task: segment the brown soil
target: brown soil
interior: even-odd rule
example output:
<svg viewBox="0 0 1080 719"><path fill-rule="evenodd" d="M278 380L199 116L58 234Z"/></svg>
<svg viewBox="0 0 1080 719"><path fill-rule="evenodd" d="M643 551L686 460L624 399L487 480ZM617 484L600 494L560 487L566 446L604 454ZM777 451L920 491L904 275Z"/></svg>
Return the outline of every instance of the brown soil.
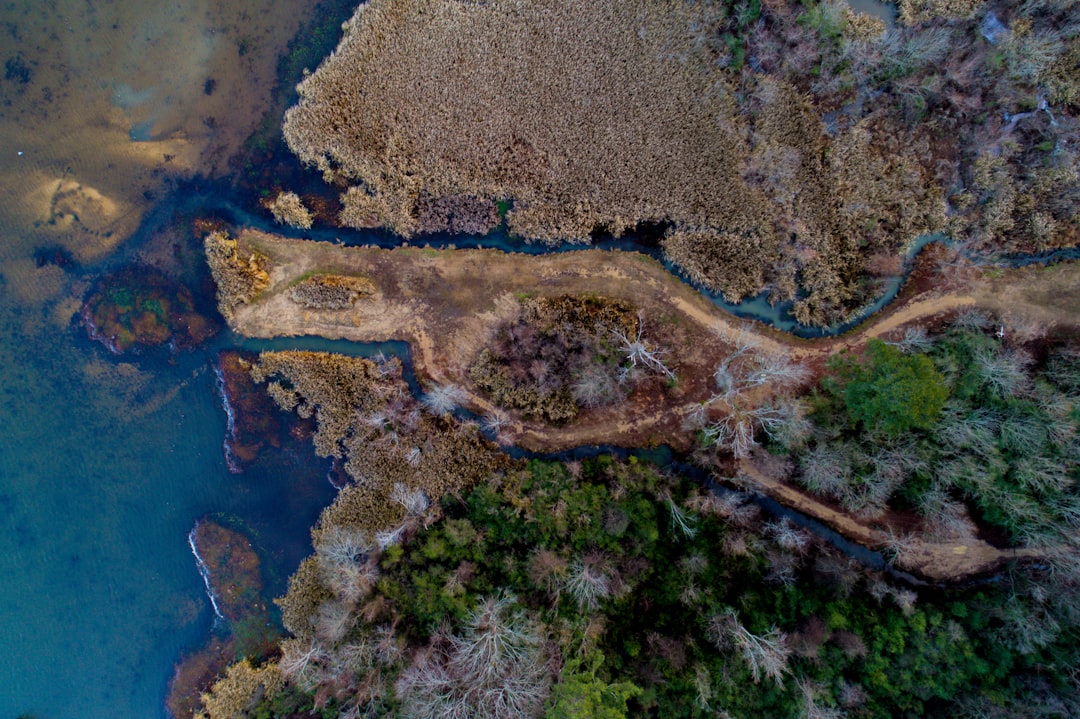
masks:
<svg viewBox="0 0 1080 719"><path fill-rule="evenodd" d="M1000 549L976 537L962 537L950 542L932 542L914 538L907 549L896 557L896 563L904 569L933 581L952 580L993 570L1011 559L1036 556L1035 550L1026 549ZM750 462L742 462L739 467L740 478L784 505L821 521L849 539L872 549L886 549L889 538L885 532L871 527L834 508L792 485L769 477Z"/></svg>
<svg viewBox="0 0 1080 719"><path fill-rule="evenodd" d="M1003 272L996 277L971 279L960 291L940 292L929 282L913 281L892 305L843 336L804 341L758 323L743 321L725 313L651 259L637 253L595 250L528 256L489 250L462 250L347 248L327 243L290 240L246 229L238 238L241 251L257 251L269 258L270 286L250 304L239 305L229 323L238 334L256 337L311 335L360 341L404 340L412 343L417 374L431 383L452 383L466 390L470 407L482 412L494 409L468 378L467 370L499 321L516 307L516 295L594 294L627 301L643 311L647 337L672 350L668 357L680 380L674 387L650 386L616 407L585 411L569 426L555 426L519 419L504 440L533 451L555 451L593 443L635 447L667 444L677 449L689 449L695 437L684 419L713 395L712 372L738 332L746 328L764 351L786 352L815 368L830 355L910 325L934 323L959 310L979 308L998 316L1012 327L1072 330L1080 321L1074 312L1080 292L1080 263ZM974 538L955 545L918 543L905 559L907 567L934 580L979 573L1023 552L1000 550ZM344 310L312 310L291 302L286 288L313 272L372 277L377 290ZM872 547L882 544L885 535L789 486L744 466L745 473L774 498L824 522L854 540Z"/></svg>

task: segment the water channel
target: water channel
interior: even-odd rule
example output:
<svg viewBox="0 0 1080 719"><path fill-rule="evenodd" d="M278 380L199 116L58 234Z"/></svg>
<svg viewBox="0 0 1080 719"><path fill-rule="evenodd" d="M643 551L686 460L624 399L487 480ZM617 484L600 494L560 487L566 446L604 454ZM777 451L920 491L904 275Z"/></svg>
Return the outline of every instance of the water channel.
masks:
<svg viewBox="0 0 1080 719"><path fill-rule="evenodd" d="M213 363L220 349L318 349L371 356L379 351L396 354L411 368L403 343L357 344L306 338L249 341L224 331L199 350L118 358L90 339L73 315L91 279L160 251L154 244L172 224L200 213L220 215L233 225L282 231L245 206L227 181L194 180L171 186L156 179L163 166L201 167L214 176L250 127L230 130L232 120L267 104L263 94L277 58L310 2L178 3L40 3L18 0L2 10L12 35L10 74L27 82L2 86L13 102L0 115L7 144L0 166L0 378L0 574L0 718L32 713L43 719L98 717L162 718L165 689L175 660L205 640L215 616L187 539L194 524L204 517L224 517L244 528L262 557L268 598L283 593L287 577L310 551L309 529L335 492L326 478L328 466L303 445L269 449L241 474L230 473L221 447L227 421L215 387ZM710 295L722 309L808 337L845 330L799 328L785 306L772 307L761 297L734 306ZM85 248L70 267L35 266L34 253L65 231L85 230ZM433 246L484 247L530 253L581 249L526 245L500 232L481 238L434 236L419 240ZM112 229L98 232L89 213L76 218L57 203L58 189L69 188L117 214ZM351 244L398 245L400 240L386 233L318 230L291 236ZM791 517L874 567L882 560L808 519L762 499L766 511ZM646 235L598 241L599 247L639 251L660 259L659 246ZM636 454L697 477L661 449ZM585 446L563 454L568 457L627 450ZM1075 251L1051 258L1011 258L1013 265L1078 256ZM884 307L902 283L898 277L876 304ZM206 140L199 148L170 139L180 135ZM409 368L406 379L416 393L420 389Z"/></svg>

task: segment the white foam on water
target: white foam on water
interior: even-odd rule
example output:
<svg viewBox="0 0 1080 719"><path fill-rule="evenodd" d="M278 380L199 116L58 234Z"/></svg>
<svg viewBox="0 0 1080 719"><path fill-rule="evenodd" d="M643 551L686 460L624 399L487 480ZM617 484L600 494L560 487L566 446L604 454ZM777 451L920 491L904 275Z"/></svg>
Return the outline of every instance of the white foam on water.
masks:
<svg viewBox="0 0 1080 719"><path fill-rule="evenodd" d="M200 523L197 522L187 536L188 543L192 553L195 558L197 567L206 587L206 593L210 600L214 612L217 619L225 619L219 608L213 587L208 566L199 553L195 541L195 535Z"/></svg>

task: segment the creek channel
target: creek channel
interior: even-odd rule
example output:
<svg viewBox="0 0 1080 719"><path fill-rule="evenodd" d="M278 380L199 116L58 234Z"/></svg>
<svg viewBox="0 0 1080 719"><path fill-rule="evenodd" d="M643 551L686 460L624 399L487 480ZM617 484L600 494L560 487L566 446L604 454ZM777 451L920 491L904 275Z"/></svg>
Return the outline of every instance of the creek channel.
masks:
<svg viewBox="0 0 1080 719"><path fill-rule="evenodd" d="M186 537L199 519L237 520L262 558L267 600L284 593L287 578L311 551L309 530L336 492L326 478L330 462L316 458L309 440L268 448L240 475L230 472L222 447L228 419L215 390L214 362L221 350L307 349L371 356L381 352L401 357L411 391L421 393L405 343L362 344L309 337L250 340L225 331L196 349L113 358L76 323L61 332L48 312L23 308L13 301L18 280L6 277L7 291L0 291L0 367L7 382L0 412L7 430L0 450L0 560L6 580L0 592L0 615L10 618L0 630L0 717L31 713L65 719L91 715L164 719L162 704L172 666L183 653L204 643L215 618ZM138 230L113 255L91 265L67 264L63 272L79 295L99 277L134 265L182 266L202 275L184 281L210 312L214 300L198 237L191 229L197 219L219 219L229 224L350 245L400 246L402 240L388 233L323 230L305 233L285 230L239 207L252 205L227 184L198 181L177 185L150 205ZM667 450L586 446L553 455L554 459L574 459L606 453L649 461L708 485L712 478ZM843 539L823 525L766 499L757 500L770 514L789 518L870 567L884 567L882 556ZM484 247L533 254L582 248L524 245L500 232L481 238L425 236L413 245ZM640 251L659 259L658 233L646 231L635 237L597 242L600 248ZM716 302L724 310L786 329L794 326L754 312L752 305ZM1015 258L1013 265L1054 258ZM510 449L512 456L531 458L525 451Z"/></svg>
<svg viewBox="0 0 1080 719"><path fill-rule="evenodd" d="M357 357L371 358L381 354L398 358L402 362L403 378L416 399L424 393L414 371L409 343L400 341L365 343L306 336L268 339L249 339L227 333L213 344L221 349L239 349L253 352L295 350L328 352ZM692 480L719 495L738 494L738 490L731 488L707 471L675 453L669 446L630 449L611 445L600 444L575 447L554 453L533 452L514 446L501 448L512 458L563 461L583 460L607 454L622 460L633 457ZM777 519L786 519L833 546L842 553L871 569L884 572L897 579L916 586L927 586L926 582L892 567L881 553L849 540L825 524L762 494L749 493L743 495L768 515ZM478 416L464 408L453 412L461 420L477 420ZM494 433L485 432L489 440L495 441Z"/></svg>
<svg viewBox="0 0 1080 719"><path fill-rule="evenodd" d="M177 193L185 199L180 203L226 219L235 227L246 227L307 240L336 243L347 246L427 246L435 248L486 248L527 255L566 252L589 248L612 249L643 253L663 263L664 267L730 314L765 324L801 338L828 337L844 333L884 308L897 296L922 248L934 242L949 242L943 235L923 235L907 247L903 273L883 281L880 296L845 322L829 327L809 327L798 323L792 313L792 302L771 305L764 294L735 304L693 282L663 257L657 232L633 233L617 238L601 238L589 245L566 244L560 245L530 244L513 238L502 228L483 236L438 234L425 235L411 243L390 232L377 230L319 229L300 231L284 228L221 199L226 194L210 192ZM227 331L207 345L205 352L238 349L253 352L291 350L306 350L370 357L380 354L396 356L402 363L404 380L417 398L424 392L415 371L407 341L357 342L309 336L267 339L244 338ZM531 452L517 447L504 448L510 456L518 459L577 460L603 455L644 460L685 476L718 493L734 492L706 471L675 455L671 448L631 449L606 445L590 445L552 453ZM911 574L893 568L882 554L849 540L825 524L761 494L752 494L751 500L770 516L791 521L866 567L890 574L894 579L915 585L928 585ZM1015 267L1080 258L1080 249L1074 248L1038 255L1003 256L993 260L998 266ZM467 410L457 410L460 419L478 419Z"/></svg>
<svg viewBox="0 0 1080 719"><path fill-rule="evenodd" d="M594 249L638 252L657 260L673 275L694 288L717 307L738 318L759 322L797 337L807 339L835 336L849 331L883 309L896 298L913 268L915 260L923 249L936 242L951 244L949 238L940 234L929 234L918 237L905 248L902 273L881 279L876 296L841 322L827 327L810 326L799 323L793 313L795 301L770 303L767 291L732 303L721 294L694 281L664 256L660 241L666 228L657 224L619 237L597 236L588 244L565 243L559 244L531 243L509 235L504 225L483 236L434 233L407 240L386 230L354 230L345 228L297 230L270 221L223 200L221 194L206 193L201 199L203 209L225 218L235 227L246 227L291 238L328 242L346 246L403 247L430 247L434 249L494 249L509 253L536 255ZM1000 267L1018 267L1080 259L1080 247L1033 254L1006 254L994 256L970 255L971 260ZM198 197L186 197L184 205L199 201Z"/></svg>
<svg viewBox="0 0 1080 719"><path fill-rule="evenodd" d="M672 273L702 293L719 308L735 316L760 322L802 338L835 336L848 331L888 305L900 291L919 253L930 243L949 241L939 234L919 237L907 247L903 274L886 279L880 296L843 323L823 328L800 325L791 313L793 302L770 305L764 293L735 304L693 282L664 258L659 242L662 227L617 238L602 236L589 245L526 243L507 234L504 227L483 236L432 234L409 241L383 230L319 229L299 231L275 224L228 201L229 193L221 188L203 188L195 193L181 188L173 194L174 202L163 201L145 223L140 235L179 213L205 213L225 220L234 227L247 227L294 238L336 243L346 246L374 246L386 248L413 246L441 249L490 249L530 255L577 251L589 248L640 252L660 261ZM424 392L414 370L409 343L398 341L367 343L308 336L261 339L245 338L226 330L199 352L212 356L223 350L238 349L252 352L294 350L320 351L370 358L380 354L396 357L402 362L403 378L417 399ZM721 494L733 492L708 472L678 456L667 446L649 449L630 449L608 445L589 445L552 453L533 453L517 447L504 448L511 457L527 459L572 460L608 454L624 459L631 456L671 470ZM851 541L823 523L761 494L754 494L749 498L770 516L789 520L862 564L913 585L926 586L926 582L892 567L881 553ZM1080 258L1080 247L1033 255L1005 255L992 260L997 266L1018 267ZM455 412L461 419L479 419L465 409Z"/></svg>

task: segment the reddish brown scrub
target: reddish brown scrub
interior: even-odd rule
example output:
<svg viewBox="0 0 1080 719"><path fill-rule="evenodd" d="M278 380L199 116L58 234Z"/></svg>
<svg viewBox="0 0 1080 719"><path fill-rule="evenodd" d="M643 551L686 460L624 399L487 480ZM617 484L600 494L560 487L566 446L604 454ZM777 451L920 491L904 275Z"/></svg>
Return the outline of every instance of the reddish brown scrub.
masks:
<svg viewBox="0 0 1080 719"><path fill-rule="evenodd" d="M255 384L250 375L250 363L241 352L228 351L220 353L216 369L219 388L227 417L227 430L224 447L228 468L235 473L241 472L245 465L255 460L265 446L280 447L282 426L278 415L280 411L262 387Z"/></svg>
<svg viewBox="0 0 1080 719"><path fill-rule="evenodd" d="M196 309L194 297L189 289L171 280L161 273L150 268L132 266L99 280L86 298L82 311L83 321L91 338L103 343L116 355L166 345L173 349L184 349L198 346L219 329L214 321Z"/></svg>
<svg viewBox="0 0 1080 719"><path fill-rule="evenodd" d="M262 597L263 583L260 568L260 560L249 541L243 534L210 521L200 521L193 532L192 542L203 562L209 577L208 581L217 609L224 618L235 623L254 613L265 613L267 609Z"/></svg>

